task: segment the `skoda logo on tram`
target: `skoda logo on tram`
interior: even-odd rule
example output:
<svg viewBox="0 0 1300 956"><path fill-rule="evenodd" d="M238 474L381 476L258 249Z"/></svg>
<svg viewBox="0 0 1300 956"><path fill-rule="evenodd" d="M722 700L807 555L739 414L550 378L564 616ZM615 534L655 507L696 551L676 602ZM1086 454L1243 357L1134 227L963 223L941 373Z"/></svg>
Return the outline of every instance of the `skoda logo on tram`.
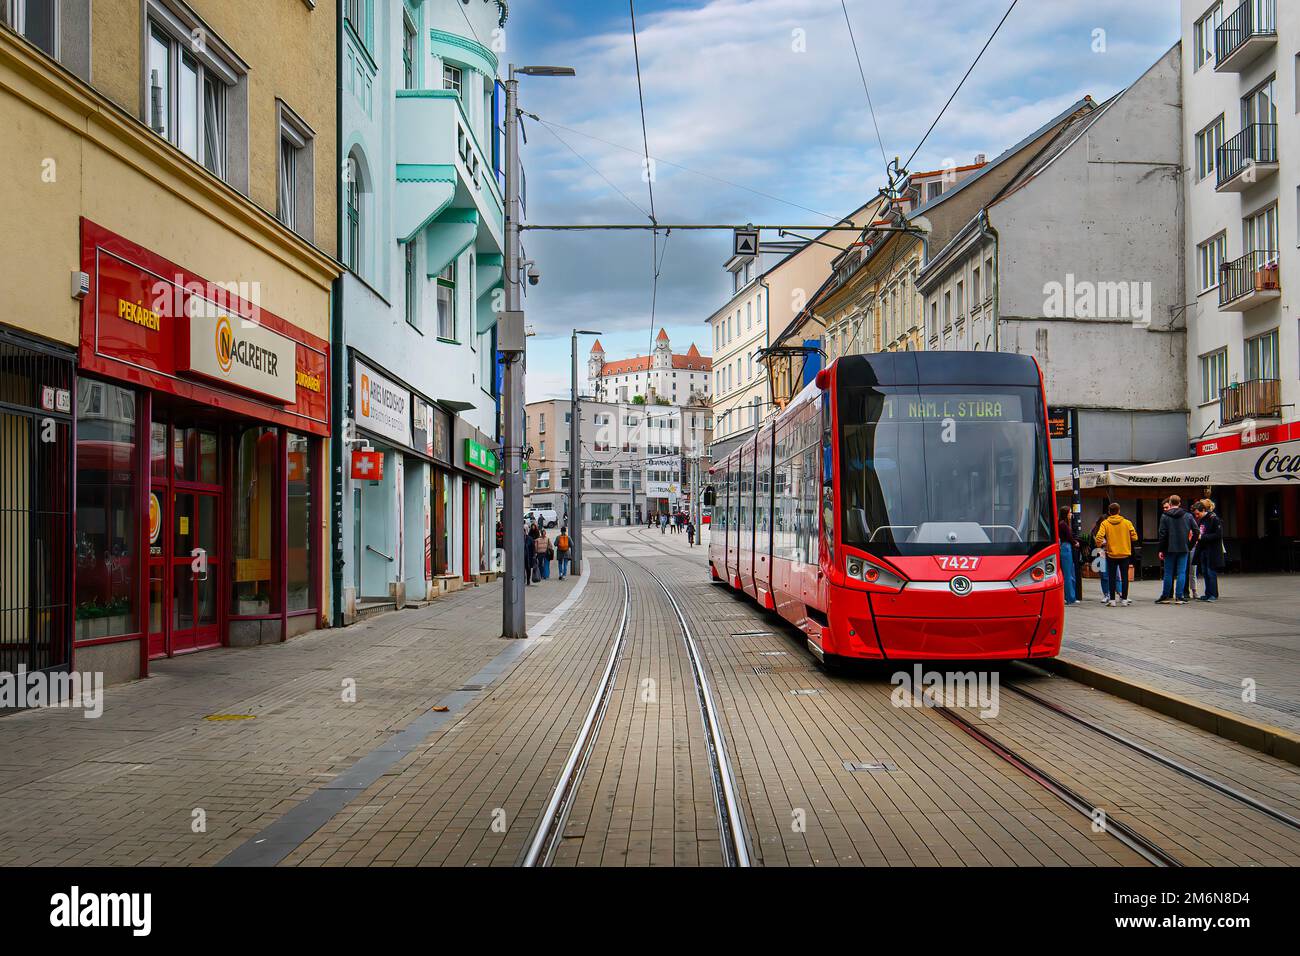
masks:
<svg viewBox="0 0 1300 956"><path fill-rule="evenodd" d="M972 592L973 586L971 580L967 577L963 575L958 575L949 580L949 588L956 596L965 596Z"/></svg>

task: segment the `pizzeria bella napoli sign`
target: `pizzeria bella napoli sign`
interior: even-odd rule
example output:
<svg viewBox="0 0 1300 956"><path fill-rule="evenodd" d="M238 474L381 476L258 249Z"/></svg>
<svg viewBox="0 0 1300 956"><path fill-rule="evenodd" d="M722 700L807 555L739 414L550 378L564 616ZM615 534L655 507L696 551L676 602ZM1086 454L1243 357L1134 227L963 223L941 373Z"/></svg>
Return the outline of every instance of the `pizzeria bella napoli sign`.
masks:
<svg viewBox="0 0 1300 956"><path fill-rule="evenodd" d="M1257 446L1197 457L1081 475L1081 487L1086 488L1108 486L1218 486L1281 485L1300 481L1300 439ZM1057 491L1066 490L1070 487L1070 478L1057 481Z"/></svg>

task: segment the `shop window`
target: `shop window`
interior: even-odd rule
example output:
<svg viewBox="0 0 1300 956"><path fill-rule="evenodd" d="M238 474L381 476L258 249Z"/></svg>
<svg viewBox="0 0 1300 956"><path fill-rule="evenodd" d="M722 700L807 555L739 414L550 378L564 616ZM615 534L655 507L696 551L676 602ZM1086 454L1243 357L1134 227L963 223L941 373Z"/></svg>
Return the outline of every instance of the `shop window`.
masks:
<svg viewBox="0 0 1300 956"><path fill-rule="evenodd" d="M276 516L275 499L278 436L274 428L257 427L244 430L239 436L236 451L232 512L232 613L236 615L270 614L273 610L273 530Z"/></svg>
<svg viewBox="0 0 1300 956"><path fill-rule="evenodd" d="M212 485L219 484L218 453L218 440L215 432L194 428L177 427L173 430L172 449L172 465L175 480L179 482L191 482ZM155 423L153 429L162 428L164 435L166 426ZM156 433L151 431L151 457L153 443Z"/></svg>
<svg viewBox="0 0 1300 956"><path fill-rule="evenodd" d="M490 570L488 555L489 527L491 515L488 492L484 486L479 485L479 570L485 572Z"/></svg>
<svg viewBox="0 0 1300 956"><path fill-rule="evenodd" d="M289 433L287 441L287 607L288 612L307 610L316 606L313 588L314 566L313 531L314 510L312 503L312 440L306 436Z"/></svg>
<svg viewBox="0 0 1300 956"><path fill-rule="evenodd" d="M139 518L136 505L138 494L136 478L136 396L132 391L106 383L81 378L77 390L76 579L76 637L81 640L126 635L138 631L137 619Z"/></svg>
<svg viewBox="0 0 1300 956"><path fill-rule="evenodd" d="M433 569L434 575L444 575L449 573L449 551L448 510L451 479L443 470L434 467L431 474L431 505L432 515L431 542Z"/></svg>

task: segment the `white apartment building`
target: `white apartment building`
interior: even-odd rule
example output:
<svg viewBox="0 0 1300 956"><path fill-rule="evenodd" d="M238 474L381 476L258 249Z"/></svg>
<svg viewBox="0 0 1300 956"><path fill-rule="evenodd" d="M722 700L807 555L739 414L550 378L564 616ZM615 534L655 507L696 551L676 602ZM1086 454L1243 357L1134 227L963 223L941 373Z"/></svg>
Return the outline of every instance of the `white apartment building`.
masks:
<svg viewBox="0 0 1300 956"><path fill-rule="evenodd" d="M748 256L733 256L724 267L730 273L731 297L707 320L713 339L713 403L715 415L714 441L734 439L747 432L751 432L770 407L771 399L768 376L758 357L759 350L767 346L769 327L768 317L769 291L761 280L764 273L778 261L778 257L762 253Z"/></svg>
<svg viewBox="0 0 1300 956"><path fill-rule="evenodd" d="M702 355L693 342L685 353L673 353L669 336L664 328L659 330L652 354L606 362L605 352L598 338L593 345L588 359L588 378L596 399L604 401L629 402L638 396L648 399L654 394L675 404L687 404L707 401L711 393L710 376L713 360Z"/></svg>
<svg viewBox="0 0 1300 956"><path fill-rule="evenodd" d="M1287 0L1183 0L1181 10L1183 46L1186 225L1188 378L1191 438L1199 455L1300 435L1295 408L1300 401L1300 295L1300 228L1300 4Z"/></svg>

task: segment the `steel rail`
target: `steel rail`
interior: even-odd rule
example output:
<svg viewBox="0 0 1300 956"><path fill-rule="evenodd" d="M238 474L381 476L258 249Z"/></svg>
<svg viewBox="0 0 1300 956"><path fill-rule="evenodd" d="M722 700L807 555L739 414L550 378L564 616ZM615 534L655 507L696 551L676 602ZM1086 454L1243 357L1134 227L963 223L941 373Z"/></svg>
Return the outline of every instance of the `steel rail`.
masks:
<svg viewBox="0 0 1300 956"><path fill-rule="evenodd" d="M749 867L751 862L731 764L713 697L703 666L701 656L685 614L671 590L654 570L638 565L653 578L668 599L677 617L690 664L705 727L714 793L714 802L718 817L724 851L728 866ZM604 541L614 553L624 556L617 548Z"/></svg>
<svg viewBox="0 0 1300 956"><path fill-rule="evenodd" d="M964 717L945 706L934 703L933 707L947 719L989 750L1095 823L1100 812L1104 831L1154 865L1164 867L1182 867L1182 863L1158 845L1089 801L974 725Z"/></svg>
<svg viewBox="0 0 1300 956"><path fill-rule="evenodd" d="M1012 684L1003 684L1006 689L1038 705L1087 728L1102 736L1138 753L1231 799L1239 802L1289 827L1300 830L1300 820L1226 784L1200 771L1185 765L1164 754L1070 711L1066 708Z"/></svg>
<svg viewBox="0 0 1300 956"><path fill-rule="evenodd" d="M526 868L549 864L561 836L581 780L587 766L612 695L615 674L626 642L630 612L631 592L627 575L617 563L611 562L622 578L624 599L620 624L594 698L563 768L551 797L542 815L522 865Z"/></svg>

